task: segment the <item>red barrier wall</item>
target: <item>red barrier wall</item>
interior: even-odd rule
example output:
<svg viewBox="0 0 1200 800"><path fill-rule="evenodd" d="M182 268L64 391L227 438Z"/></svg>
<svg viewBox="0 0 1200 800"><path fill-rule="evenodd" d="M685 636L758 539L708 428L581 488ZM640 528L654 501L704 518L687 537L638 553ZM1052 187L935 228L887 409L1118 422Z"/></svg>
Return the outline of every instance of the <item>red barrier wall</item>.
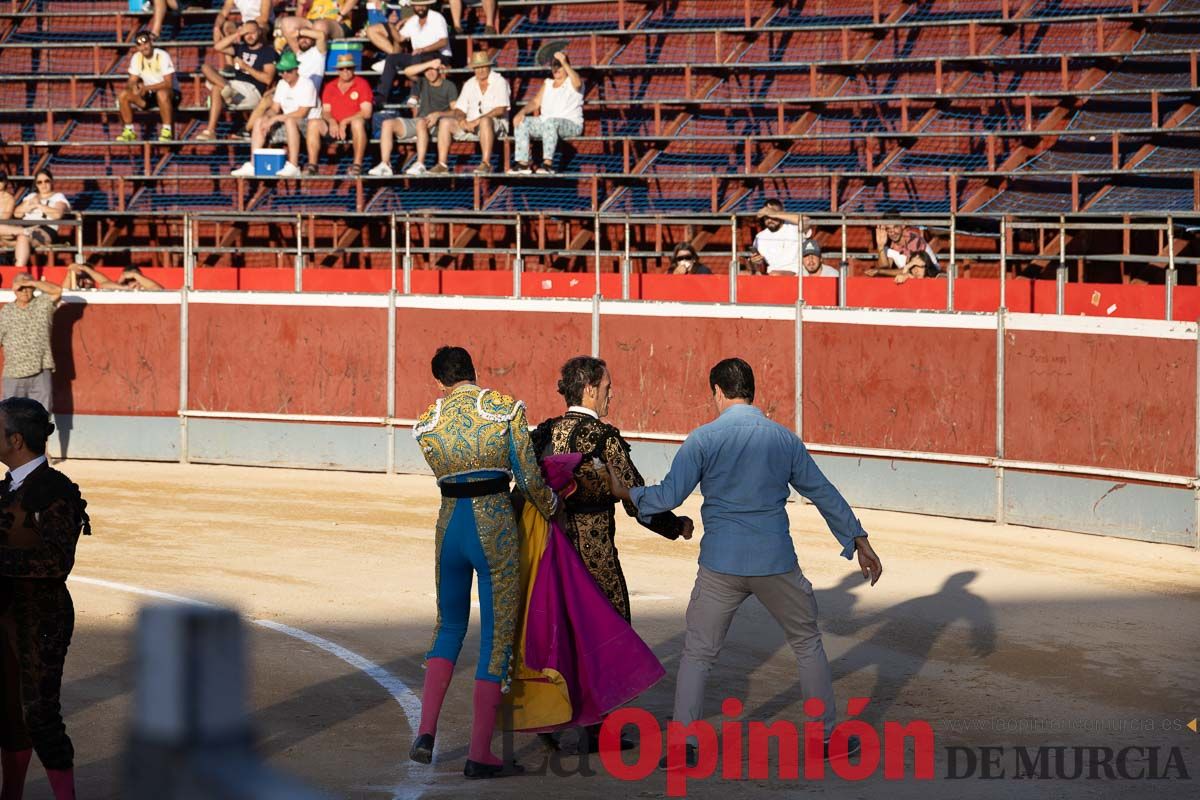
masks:
<svg viewBox="0 0 1200 800"><path fill-rule="evenodd" d="M1066 288L1066 314L1157 319L1165 318L1165 290L1163 286L1070 283ZM899 286L891 278L851 278L846 288L849 307L946 310L947 280L911 280ZM728 276L680 276L655 273L630 276L630 299L693 302L727 302ZM411 274L411 291L415 294L504 297L512 295L512 273L508 271L413 270ZM294 291L294 269L206 267L195 270L195 287L202 290ZM390 270L327 269L309 268L302 271L304 292L386 293L392 284ZM589 273L525 273L522 277L522 296L591 298L595 288L595 274ZM738 279L739 303L793 305L798 295L795 278L741 275ZM1055 282L1014 279L1006 282L1006 307L1013 312L1055 313ZM957 279L955 283L955 310L994 312L999 306L999 282L994 279ZM837 283L835 278L804 279L805 303L815 306L837 306ZM1175 290L1173 319L1193 321L1200 317L1200 286L1179 286ZM182 269L156 268L143 271L171 291L182 286ZM604 299L621 299L620 275L605 272L600 283ZM62 284L66 272L62 267L39 270L38 275ZM10 287L16 268L0 266L0 287ZM121 271L107 267L104 272L115 279ZM398 290L403 284L399 272L396 279Z"/></svg>
<svg viewBox="0 0 1200 800"><path fill-rule="evenodd" d="M1005 458L1185 475L1195 472L1197 341L1181 328L1125 321L1093 334L1069 319L1015 318L1007 333L1005 360ZM995 331L950 326L971 324L971 318L824 310L806 318L803 333L804 436L814 443L991 457L995 449ZM306 297L310 305L251 305L245 295L221 302L189 303L189 407L194 410L372 417L386 414L387 311L336 297ZM615 377L612 422L631 432L684 434L713 418L706 372L718 359L737 354L752 363L758 379L758 404L783 425L794 423L795 329L793 320L727 318L727 307L611 305L601 315L600 349ZM555 393L559 367L568 358L591 351L590 303L429 300L429 309L406 300L396 311L396 416L414 419L437 395L428 360L440 344L462 344L475 356L481 382L526 400L531 423L561 412L564 401ZM180 307L130 295L127 303L65 303L55 315L56 409L60 413L106 415L173 415L178 409Z"/></svg>
<svg viewBox="0 0 1200 800"><path fill-rule="evenodd" d="M169 305L100 305L64 304L55 312L52 343L56 364L54 379L55 413L117 415L175 415L179 407L179 336L178 307Z"/></svg>
<svg viewBox="0 0 1200 800"><path fill-rule="evenodd" d="M381 417L386 414L387 320L385 309L195 304L189 305L189 406L195 410L225 410L242 412Z"/></svg>
<svg viewBox="0 0 1200 800"><path fill-rule="evenodd" d="M818 443L974 455L995 455L995 394L996 334L990 330L805 323L803 335L804 401L804 438Z"/></svg>
<svg viewBox="0 0 1200 800"><path fill-rule="evenodd" d="M396 414L403 418L417 418L440 394L430 371L430 359L438 347L444 344L464 346L470 350L482 385L501 390L525 401L530 422L534 424L551 415L561 413L563 400L556 392L560 366L570 357L591 353L591 314L546 312L469 311L423 309L397 309Z"/></svg>
<svg viewBox="0 0 1200 800"><path fill-rule="evenodd" d="M790 427L794 421L794 386L795 380L794 323L787 321L604 315L601 326L600 354L608 363L615 383L611 422L631 432L684 433L714 418L708 379L708 371L720 359L736 355L745 359L755 368L758 395L755 401L769 417Z"/></svg>
<svg viewBox="0 0 1200 800"><path fill-rule="evenodd" d="M1005 454L1007 458L1187 475L1195 474L1196 341L1123 336L1033 331L1008 331L1005 370Z"/></svg>

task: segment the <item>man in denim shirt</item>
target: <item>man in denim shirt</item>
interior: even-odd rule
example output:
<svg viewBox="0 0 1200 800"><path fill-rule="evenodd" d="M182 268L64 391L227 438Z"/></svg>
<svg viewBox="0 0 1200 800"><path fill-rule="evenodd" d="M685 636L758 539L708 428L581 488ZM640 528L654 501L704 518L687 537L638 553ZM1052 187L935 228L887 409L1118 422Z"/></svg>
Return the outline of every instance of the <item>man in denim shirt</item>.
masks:
<svg viewBox="0 0 1200 800"><path fill-rule="evenodd" d="M816 466L799 437L787 428L766 418L753 403L755 388L753 372L745 360L734 358L721 361L710 370L709 380L719 417L694 431L681 446L662 484L628 489L613 475L614 495L631 499L643 517L677 508L699 485L704 498L701 512L704 526L698 574L686 615L686 640L678 672L673 719L685 726L703 717L702 703L707 675L718 655L736 610L751 595L757 597L780 625L799 662L801 688L805 698L816 697L823 701L826 744L836 719L831 673L816 620L817 609L811 584L798 567L785 506L792 486L814 503L842 547L841 555L850 560L856 551L863 575L874 585L883 570L863 528L842 496ZM697 753L688 745L687 761L693 763Z"/></svg>

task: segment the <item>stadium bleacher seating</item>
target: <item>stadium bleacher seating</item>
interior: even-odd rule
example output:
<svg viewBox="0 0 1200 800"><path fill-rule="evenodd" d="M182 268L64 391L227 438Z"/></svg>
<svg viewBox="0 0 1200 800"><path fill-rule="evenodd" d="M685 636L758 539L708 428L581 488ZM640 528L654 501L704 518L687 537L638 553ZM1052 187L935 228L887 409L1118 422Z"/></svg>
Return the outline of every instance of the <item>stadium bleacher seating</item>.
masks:
<svg viewBox="0 0 1200 800"><path fill-rule="evenodd" d="M707 249L729 251L728 217L753 213L767 196L780 197L791 211L838 217L982 215L960 250L997 251L996 225L979 221L1004 215L1184 215L1200 213L1200 0L569 0L501 3L504 31L492 36L473 23L461 49L495 48L498 68L513 84L514 106L533 95L545 73L533 60L540 44L561 37L586 82L584 135L562 147L556 176L506 176L512 144L506 141L491 176L471 175L477 154L469 143L456 144L450 176L344 177L348 159L325 158L321 176L294 181L230 178L250 146L222 127L215 142L194 142L205 113L200 65L207 57L216 0L195 2L178 18L169 18L161 41L180 69L183 98L175 142L119 144L115 95L124 82L132 38L149 20L122 1L9 0L0 13L0 126L4 169L26 179L38 167L49 167L77 210L100 218L86 222L88 245L102 255L132 248L135 262L178 263L172 247L151 248L150 241L178 241L182 214L240 215L240 224L217 220L198 234L219 258L241 247L246 265L277 263L268 249L297 237L286 217L301 215L307 236L343 252L336 263L372 266L390 261L364 244L387 242L386 215L428 213L525 214L524 240L544 244L547 252L584 252L590 241L589 216L711 216L698 241ZM470 250L482 241L511 246L513 226L491 226L459 224L448 245ZM1017 239L1031 266L1060 246L1048 237ZM871 231L864 224L850 233L850 251L869 252ZM643 249L662 237L641 220L633 236ZM1113 246L1105 237L1072 237L1072 248ZM465 255L457 265L483 268L497 261ZM979 259L974 275L996 275L994 261ZM1191 240L1178 237L1176 256L1190 254ZM555 264L548 256L529 268Z"/></svg>

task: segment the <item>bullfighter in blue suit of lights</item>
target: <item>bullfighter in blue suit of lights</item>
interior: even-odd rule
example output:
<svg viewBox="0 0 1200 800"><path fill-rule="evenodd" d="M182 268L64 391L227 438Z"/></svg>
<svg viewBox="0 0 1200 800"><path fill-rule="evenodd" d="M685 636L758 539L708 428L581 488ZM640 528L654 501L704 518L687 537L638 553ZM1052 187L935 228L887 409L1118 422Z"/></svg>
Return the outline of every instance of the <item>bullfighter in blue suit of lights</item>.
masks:
<svg viewBox="0 0 1200 800"><path fill-rule="evenodd" d="M436 575L438 616L433 645L427 655L421 723L409 757L421 763L431 762L437 720L468 625L472 574L477 573L481 619L480 659L476 674L471 742L464 773L469 778L490 778L521 769L515 764L505 765L491 753L491 738L503 688L509 683L515 626L521 605L518 527L509 494L510 476L533 505L549 519L557 509L558 499L544 481L529 435L524 404L500 393L478 386L470 355L462 348L442 347L432 359L433 375L446 393L424 413L412 431L439 484L443 497L436 529Z"/></svg>

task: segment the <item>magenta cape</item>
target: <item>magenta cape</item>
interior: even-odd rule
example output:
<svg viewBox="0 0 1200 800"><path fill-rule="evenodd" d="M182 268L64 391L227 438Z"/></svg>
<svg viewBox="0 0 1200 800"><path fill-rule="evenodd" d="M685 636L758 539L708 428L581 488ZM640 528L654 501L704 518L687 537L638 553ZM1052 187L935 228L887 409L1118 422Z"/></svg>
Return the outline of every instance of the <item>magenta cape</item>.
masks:
<svg viewBox="0 0 1200 800"><path fill-rule="evenodd" d="M607 713L639 696L663 677L665 671L653 652L609 602L558 525L549 523L527 502L521 517L521 568L523 607L515 644L512 688L505 698L513 730L542 731L599 724ZM548 457L542 466L548 483L559 492L570 489L572 471L581 460L578 454Z"/></svg>

